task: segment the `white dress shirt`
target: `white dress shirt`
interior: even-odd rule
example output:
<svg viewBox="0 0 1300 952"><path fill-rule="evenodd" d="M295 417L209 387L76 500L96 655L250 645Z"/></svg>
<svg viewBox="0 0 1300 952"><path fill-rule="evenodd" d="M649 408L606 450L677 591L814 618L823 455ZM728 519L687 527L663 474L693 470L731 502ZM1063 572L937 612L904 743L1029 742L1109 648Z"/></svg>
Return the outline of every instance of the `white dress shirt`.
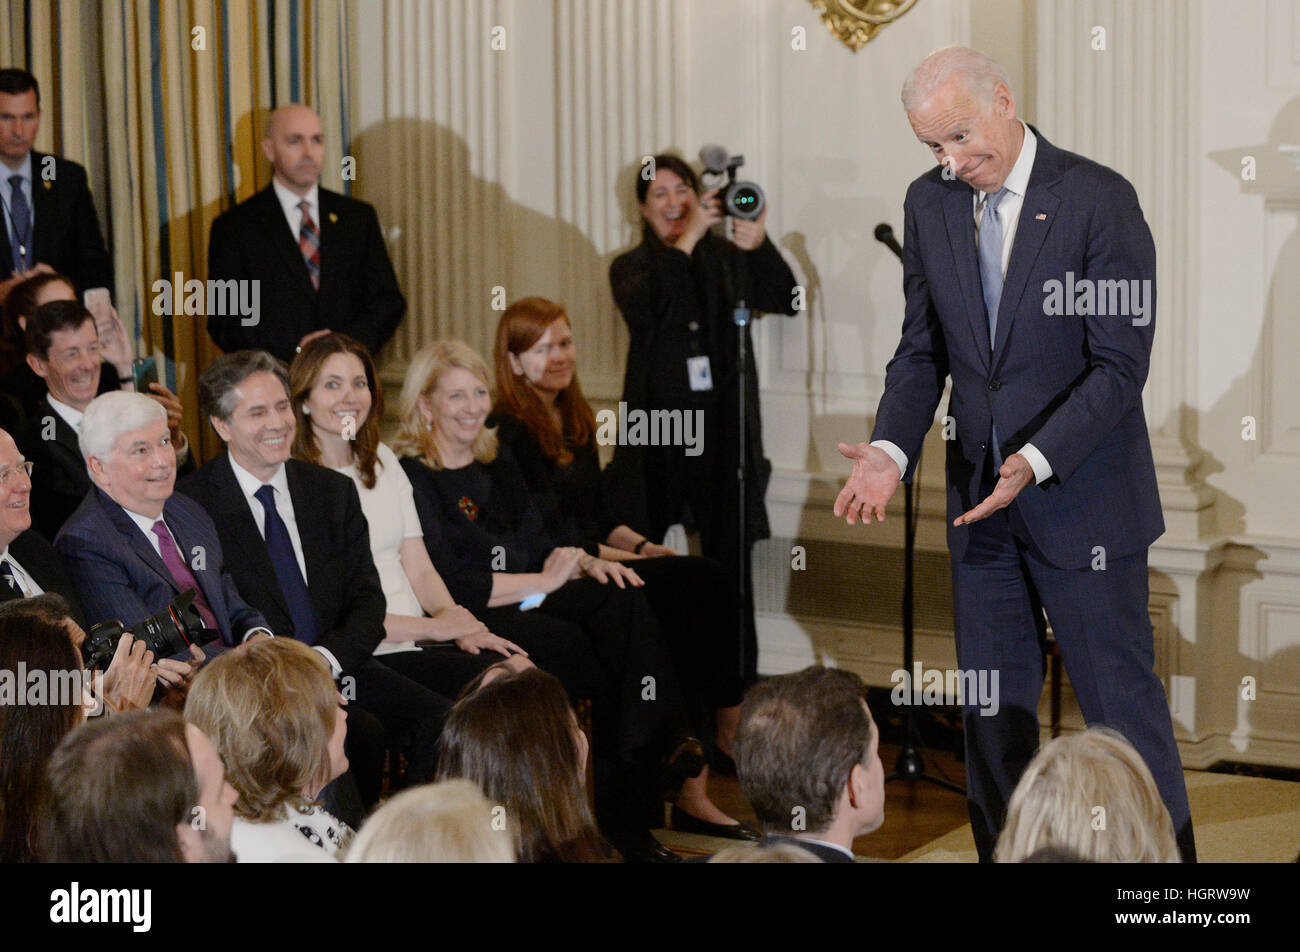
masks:
<svg viewBox="0 0 1300 952"><path fill-rule="evenodd" d="M22 592L24 597L30 597L41 594L45 591L10 553L9 546L6 545L0 555L0 562L7 561L11 567L11 571Z"/></svg>
<svg viewBox="0 0 1300 952"><path fill-rule="evenodd" d="M84 417L83 412L58 400L51 394L47 393L47 399L52 409L72 428L75 433L79 434L82 421Z"/></svg>
<svg viewBox="0 0 1300 952"><path fill-rule="evenodd" d="M1005 280L1020 215L1037 150L1037 137L1022 120L1024 139L1017 160L1002 186L1008 191L995 210L1003 231L1003 244L1001 258L1001 269ZM1041 452L1031 443L1025 443L1018 452L1031 464L1036 483L1041 483L1052 476L1052 468ZM907 472L908 457L896 444L886 440L878 440L870 444L883 450L892 458L903 474ZM987 194L977 190L972 195L973 222L978 249L978 234Z"/></svg>
<svg viewBox="0 0 1300 952"><path fill-rule="evenodd" d="M300 196L281 184L278 179L273 178L272 187L285 215L293 237L296 242L300 233L302 218L302 212L299 206L302 201L308 202L311 217L319 233L321 228L319 204L319 185L314 183L306 195Z"/></svg>
<svg viewBox="0 0 1300 952"><path fill-rule="evenodd" d="M271 479L264 483L237 463L231 453L227 452L226 457L249 507L260 535L265 539L266 532L265 527L266 513L261 501L255 495L262 486L269 484L274 488L275 505L278 514L286 526L302 576L306 584L310 584L292 500L288 486L285 465L281 464ZM313 645L329 662L333 675L336 679L342 673L342 669L332 652L320 645Z"/></svg>

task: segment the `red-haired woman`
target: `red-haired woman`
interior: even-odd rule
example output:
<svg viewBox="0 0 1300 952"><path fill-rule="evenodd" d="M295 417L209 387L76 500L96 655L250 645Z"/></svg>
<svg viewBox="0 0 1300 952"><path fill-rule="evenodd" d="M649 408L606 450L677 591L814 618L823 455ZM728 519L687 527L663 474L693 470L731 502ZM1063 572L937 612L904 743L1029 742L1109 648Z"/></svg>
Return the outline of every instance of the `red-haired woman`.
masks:
<svg viewBox="0 0 1300 952"><path fill-rule="evenodd" d="M687 697L688 710L697 734L711 716L714 722L715 761L729 766L744 685L740 670L736 579L716 560L680 555L616 519L607 500L597 452L595 417L578 384L574 342L567 315L560 304L535 296L512 303L499 322L494 353L497 397L491 422L521 471L549 537L584 548L591 556L629 564L645 582L644 592L660 624ZM753 829L726 816L705 795L706 774L687 788L672 813L674 829L738 838L753 838Z"/></svg>

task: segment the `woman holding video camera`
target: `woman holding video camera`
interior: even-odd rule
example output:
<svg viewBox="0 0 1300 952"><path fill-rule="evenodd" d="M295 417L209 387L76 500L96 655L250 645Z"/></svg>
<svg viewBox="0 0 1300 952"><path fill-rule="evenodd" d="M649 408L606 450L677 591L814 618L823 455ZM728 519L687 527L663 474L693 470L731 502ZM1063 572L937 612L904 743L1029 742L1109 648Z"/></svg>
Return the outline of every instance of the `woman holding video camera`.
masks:
<svg viewBox="0 0 1300 952"><path fill-rule="evenodd" d="M772 467L763 454L757 371L748 325L743 330L746 345L744 407L745 542L741 559L739 491L736 482L740 456L738 334L732 311L742 297L752 312L795 314L795 276L765 232L766 210L753 222L734 218L730 239L710 231L725 215L717 188L700 194L697 175L679 156L660 154L637 176L636 193L644 228L642 244L614 260L609 273L613 295L631 336L622 397L628 410L702 412L704 427L703 451L692 457L679 446L630 446L620 440L608 471L611 498L621 521L659 542L669 526L683 521L698 529L704 555L718 560L745 580L745 675L752 679L757 668L749 555L753 543L770 535L764 499Z"/></svg>

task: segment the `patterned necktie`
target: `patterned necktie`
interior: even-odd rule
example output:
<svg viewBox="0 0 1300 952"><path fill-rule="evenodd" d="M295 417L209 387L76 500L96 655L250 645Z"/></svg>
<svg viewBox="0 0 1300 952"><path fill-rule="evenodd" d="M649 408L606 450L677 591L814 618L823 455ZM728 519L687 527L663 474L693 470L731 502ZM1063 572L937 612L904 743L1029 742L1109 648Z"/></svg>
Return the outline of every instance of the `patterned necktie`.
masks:
<svg viewBox="0 0 1300 952"><path fill-rule="evenodd" d="M195 592L194 606L198 611L205 627L214 631L220 631L220 626L200 586L180 552L175 540L162 519L158 519L152 526L152 530L158 539L161 558L181 592L192 587Z"/></svg>
<svg viewBox="0 0 1300 952"><path fill-rule="evenodd" d="M307 266L310 278L314 289L319 290L320 274L320 235L310 213L310 203L304 200L298 204L302 214L299 238L300 248Z"/></svg>
<svg viewBox="0 0 1300 952"><path fill-rule="evenodd" d="M10 212L14 236L13 258L15 271L27 270L32 266L34 255L31 238L31 218L30 209L22 187L25 178L20 175L13 175L8 180L11 187Z"/></svg>
<svg viewBox="0 0 1300 952"><path fill-rule="evenodd" d="M25 597L25 593L15 574L13 565L8 559L4 559L0 564L0 578L9 589L20 598Z"/></svg>
<svg viewBox="0 0 1300 952"><path fill-rule="evenodd" d="M999 307L1003 283L1002 263L1003 245L1003 229L997 213L997 207L1007 192L1006 187L986 196L978 234L978 253L980 274L987 317L991 350L994 345ZM996 425L993 425L991 434L995 468L1000 469L1003 461L998 440Z"/></svg>
<svg viewBox="0 0 1300 952"><path fill-rule="evenodd" d="M288 530L276 507L274 486L266 483L256 491L255 495L265 510L265 540L268 553L285 599L294 628L294 637L308 645L315 644L319 639L319 625L307 585L299 565Z"/></svg>

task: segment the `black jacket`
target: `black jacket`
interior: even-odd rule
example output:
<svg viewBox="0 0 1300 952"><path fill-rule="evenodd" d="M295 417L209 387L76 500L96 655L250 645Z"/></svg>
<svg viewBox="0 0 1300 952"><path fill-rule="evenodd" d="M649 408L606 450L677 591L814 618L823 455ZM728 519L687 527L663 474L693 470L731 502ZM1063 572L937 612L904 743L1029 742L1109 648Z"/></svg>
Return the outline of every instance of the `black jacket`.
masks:
<svg viewBox="0 0 1300 952"><path fill-rule="evenodd" d="M742 263L748 276L747 302L752 312L795 314L795 277L769 238L755 251L745 252L710 231L699 241L690 256L666 246L647 228L641 245L615 259L609 272L613 295L628 328L630 338L622 398L631 409L652 409L662 403L653 393L681 389L664 385L664 380L685 381L685 346L695 346L710 359L714 389L706 395L691 395L705 411L708 435L702 452L710 464L706 478L710 496L717 498L734 486L738 408L737 330L732 315ZM744 329L746 344L745 431L746 446L746 533L750 542L770 536L764 498L772 467L763 452L759 403L759 383L749 326ZM612 506L620 522L658 539L668 526L653 524L646 495L656 490L646 478L644 447L619 445L606 472ZM688 345L692 320L700 326L693 343Z"/></svg>
<svg viewBox="0 0 1300 952"><path fill-rule="evenodd" d="M307 569L307 583L322 635L317 643L332 653L346 676L369 658L384 636L385 598L372 557L367 526L355 485L348 477L319 466L292 459L284 464ZM179 483L177 489L201 503L216 524L228 571L243 599L265 617L271 629L278 635L293 636L294 626L264 541L226 455L222 454Z"/></svg>
<svg viewBox="0 0 1300 952"><path fill-rule="evenodd" d="M63 597L68 604L73 618L84 629L87 624L87 619L75 587L60 557L51 544L33 528L21 534L10 543L9 552L27 574L31 576L44 592L55 593ZM7 586L0 583L0 604L20 597Z"/></svg>
<svg viewBox="0 0 1300 952"><path fill-rule="evenodd" d="M239 315L208 315L208 333L223 350L264 349L287 363L292 361L300 338L323 327L354 337L375 354L389 340L405 312L406 306L372 205L319 188L320 289L314 290L296 236L292 233L272 186L268 187L215 219L210 231L208 279L260 281L258 324L245 327Z"/></svg>

